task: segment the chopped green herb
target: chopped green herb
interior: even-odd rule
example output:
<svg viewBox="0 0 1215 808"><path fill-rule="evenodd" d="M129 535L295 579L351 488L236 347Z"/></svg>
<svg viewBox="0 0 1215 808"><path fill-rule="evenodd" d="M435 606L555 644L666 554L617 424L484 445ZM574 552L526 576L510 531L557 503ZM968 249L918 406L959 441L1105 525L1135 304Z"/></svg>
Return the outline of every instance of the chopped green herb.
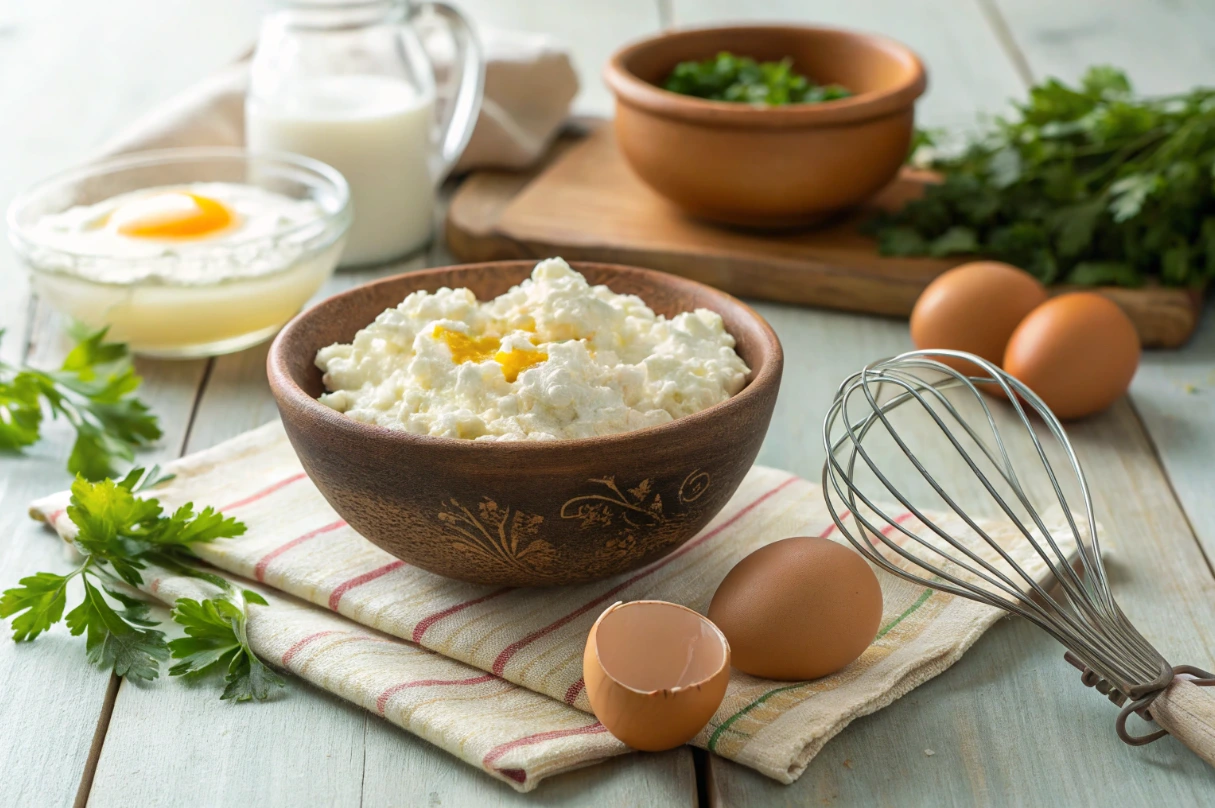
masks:
<svg viewBox="0 0 1215 808"><path fill-rule="evenodd" d="M76 439L68 459L67 470L92 481L115 475L115 460L133 461L133 449L149 444L162 436L157 419L134 394L141 381L131 366L129 353L125 344L104 342L106 329L80 335L80 340L57 371L44 371L0 362L0 450L19 451L38 442L45 411L53 418L63 418L76 430Z"/></svg>
<svg viewBox="0 0 1215 808"><path fill-rule="evenodd" d="M1086 286L1101 285L1137 286L1152 278L1167 286L1192 286L1215 276L1215 88L1200 88L1167 97L1137 98L1123 72L1110 67L1094 67L1073 87L1052 78L1030 89L1029 100L1016 106L1016 115L997 119L959 153L930 160L929 166L944 175L942 183L928 187L923 197L869 223L885 255L944 255L967 253L1006 261L1028 270L1045 283L1059 281Z"/></svg>
<svg viewBox="0 0 1215 808"><path fill-rule="evenodd" d="M758 62L754 59L721 51L716 57L702 61L688 61L679 63L662 85L667 91L712 100L773 106L824 102L849 97L852 93L837 84L817 85L805 76L794 72L790 57L778 61Z"/></svg>

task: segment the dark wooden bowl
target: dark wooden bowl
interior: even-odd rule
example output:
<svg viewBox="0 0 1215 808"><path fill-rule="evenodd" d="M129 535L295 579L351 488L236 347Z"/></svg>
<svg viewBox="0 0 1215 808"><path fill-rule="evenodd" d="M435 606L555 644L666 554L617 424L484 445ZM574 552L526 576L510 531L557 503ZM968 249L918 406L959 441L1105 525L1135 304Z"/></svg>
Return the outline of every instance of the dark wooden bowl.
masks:
<svg viewBox="0 0 1215 808"><path fill-rule="evenodd" d="M323 377L313 362L318 349L336 342L350 342L358 330L413 291L467 286L482 300L496 297L529 276L534 262L507 261L435 269L387 278L339 294L295 317L274 340L267 361L268 378L288 435L307 473L338 514L363 536L404 561L439 574L471 582L515 586L544 586L594 581L636 568L669 553L697 533L724 506L750 468L764 438L779 388L783 362L782 346L770 326L752 309L731 296L702 284L654 271L594 263L572 264L592 283L639 296L656 311L669 316L698 307L718 311L752 372L744 389L724 403L662 425L606 437L549 442L482 442L414 435L356 421L319 403Z"/></svg>

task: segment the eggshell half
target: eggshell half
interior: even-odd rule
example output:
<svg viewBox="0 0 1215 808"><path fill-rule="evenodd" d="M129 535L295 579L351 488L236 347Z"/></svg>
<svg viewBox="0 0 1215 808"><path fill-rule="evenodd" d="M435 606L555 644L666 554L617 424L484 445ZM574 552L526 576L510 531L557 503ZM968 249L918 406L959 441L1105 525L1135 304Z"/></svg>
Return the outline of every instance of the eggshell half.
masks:
<svg viewBox="0 0 1215 808"><path fill-rule="evenodd" d="M1058 296L1039 306L1018 326L1008 344L1004 359L1004 369L1035 392L1060 419L1082 418L1107 408L1127 391L1138 367L1141 352L1139 338L1134 325L1116 303L1097 293L1077 292Z"/></svg>
<svg viewBox="0 0 1215 808"><path fill-rule="evenodd" d="M719 626L731 645L734 666L746 673L765 678L788 680L810 680L834 673L858 658L875 638L882 618L882 593L877 577L862 556L851 548L825 538L795 537L768 544L742 559L722 580L709 607L709 617Z"/></svg>
<svg viewBox="0 0 1215 808"><path fill-rule="evenodd" d="M603 612L590 630L584 652L584 678L587 694L596 717L617 739L638 750L660 751L680 746L698 734L720 706L729 680L730 647L723 633L705 617L686 607L662 601L637 601L613 605Z"/></svg>
<svg viewBox="0 0 1215 808"><path fill-rule="evenodd" d="M999 262L982 261L965 264L941 274L926 287L917 300L910 318L910 331L913 342L919 349L949 349L970 352L999 366L1002 361L1007 343L1020 321L1049 297L1045 287L1034 277L1019 268ZM979 368L972 363L942 357L943 362L962 372L977 373Z"/></svg>

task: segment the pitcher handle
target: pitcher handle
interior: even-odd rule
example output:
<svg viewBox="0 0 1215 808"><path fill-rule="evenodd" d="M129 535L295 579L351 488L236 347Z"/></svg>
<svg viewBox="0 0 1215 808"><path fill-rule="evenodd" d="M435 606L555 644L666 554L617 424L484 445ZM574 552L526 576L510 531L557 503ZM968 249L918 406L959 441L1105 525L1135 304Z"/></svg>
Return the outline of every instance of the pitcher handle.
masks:
<svg viewBox="0 0 1215 808"><path fill-rule="evenodd" d="M426 11L431 11L445 22L451 33L455 46L455 65L459 65L458 76L458 87L455 98L440 128L441 132L437 163L437 168L434 172L435 184L440 184L455 165L470 140L476 123L482 100L484 82L485 62L480 44L467 18L453 6L443 2L421 2L413 5L409 16L411 20Z"/></svg>

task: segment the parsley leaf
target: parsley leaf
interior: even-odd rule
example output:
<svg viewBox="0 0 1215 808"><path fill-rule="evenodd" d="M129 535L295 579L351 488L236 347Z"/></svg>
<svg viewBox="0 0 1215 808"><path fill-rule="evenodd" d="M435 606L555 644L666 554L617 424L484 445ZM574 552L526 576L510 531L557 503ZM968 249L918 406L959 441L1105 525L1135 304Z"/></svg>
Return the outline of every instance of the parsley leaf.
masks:
<svg viewBox="0 0 1215 808"><path fill-rule="evenodd" d="M186 564L191 544L243 534L246 526L207 507L197 513L189 503L166 516L159 501L135 495L165 480L154 467L149 473L137 468L120 481L90 482L79 476L74 483L67 515L79 530L72 542L84 559L67 575L43 572L20 579L19 585L0 594L0 617L11 618L14 641L32 641L62 619L72 635L86 637L86 656L91 663L137 681L157 678L160 662L170 659L170 647L151 616L148 604L115 588L117 581L136 587L143 583L141 572L149 563L219 582L221 589L231 589L226 580ZM239 647L251 660L231 660L241 672L239 688L250 689L254 696L265 691L263 684L276 678L261 671L244 638L244 616L239 612ZM65 615L68 583L79 576L83 587L83 599ZM244 600L265 603L251 592ZM101 343L88 350L105 351L105 344Z"/></svg>
<svg viewBox="0 0 1215 808"><path fill-rule="evenodd" d="M0 598L0 617L9 617L20 612L24 612L12 620L13 638L16 642L32 640L61 619L66 603L66 589L68 581L77 573L65 576L44 572L20 579L18 588L6 590Z"/></svg>
<svg viewBox="0 0 1215 808"><path fill-rule="evenodd" d="M162 435L157 419L134 394L141 381L131 365L129 352L124 344L105 341L106 328L83 335L57 371L44 371L0 362L0 449L16 451L37 442L45 412L55 419L63 418L74 428L77 436L68 459L68 470L91 481L114 475L116 460L133 461L135 449L150 444Z"/></svg>
<svg viewBox="0 0 1215 808"><path fill-rule="evenodd" d="M779 61L759 62L752 58L739 56L723 51L712 58L701 61L687 61L678 63L662 85L663 89L680 94L713 100L773 106L824 102L848 97L852 94L839 84L819 85L793 70L793 60L787 57Z"/></svg>
<svg viewBox="0 0 1215 808"><path fill-rule="evenodd" d="M1135 96L1126 75L1113 67L1091 67L1075 87L1051 78L1031 88L1027 99L1016 105L1014 114L994 119L958 152L934 155L929 164L943 179L897 211L877 215L866 229L877 236L879 251L887 255L943 255L968 252L1017 264L1047 283L1060 279L1076 284L1138 286L1151 279L1167 286L1197 286L1215 277L1215 88L1195 88L1179 95L1146 98Z"/></svg>
<svg viewBox="0 0 1215 808"><path fill-rule="evenodd" d="M904 256L924 255L927 251L927 242L913 227L897 226L882 231L879 235L880 246L882 253L887 255Z"/></svg>
<svg viewBox="0 0 1215 808"><path fill-rule="evenodd" d="M950 255L972 253L977 249L978 245L975 232L972 228L960 226L954 226L939 236L935 238L929 247L930 255L941 257Z"/></svg>
<svg viewBox="0 0 1215 808"><path fill-rule="evenodd" d="M150 543L162 546L169 545L187 546L197 542L208 542L218 538L239 536L245 532L245 525L232 518L227 518L210 507L204 508L201 512L195 513L190 503L179 508L168 518L160 522L154 531L149 532L147 539Z"/></svg>
<svg viewBox="0 0 1215 808"><path fill-rule="evenodd" d="M39 386L30 374L18 372L7 382L3 379L4 367L0 365L0 448L11 451L18 450L33 444L38 440L42 417L42 409L39 397Z"/></svg>
<svg viewBox="0 0 1215 808"><path fill-rule="evenodd" d="M265 605L265 600L251 590L242 590L237 596L239 603L227 598L203 600L179 599L173 610L173 620L184 626L187 636L170 642L169 648L174 659L181 660L170 669L170 675L197 678L213 672L224 671L226 685L221 698L225 700L246 701L253 699L264 700L284 684L282 679L256 657L248 643L246 627L248 602Z"/></svg>
<svg viewBox="0 0 1215 808"><path fill-rule="evenodd" d="M1132 266L1124 262L1107 262L1085 261L1076 264L1065 278L1065 282L1082 286L1113 285L1132 287L1139 285L1142 281Z"/></svg>
<svg viewBox="0 0 1215 808"><path fill-rule="evenodd" d="M168 659L169 651L162 632L146 627L146 621L137 616L134 623L117 612L108 602L100 590L84 577L85 598L77 607L67 614L65 621L72 635L86 634L86 648L88 660L99 667L110 669L117 675L144 681L155 679L159 672L159 662Z"/></svg>

